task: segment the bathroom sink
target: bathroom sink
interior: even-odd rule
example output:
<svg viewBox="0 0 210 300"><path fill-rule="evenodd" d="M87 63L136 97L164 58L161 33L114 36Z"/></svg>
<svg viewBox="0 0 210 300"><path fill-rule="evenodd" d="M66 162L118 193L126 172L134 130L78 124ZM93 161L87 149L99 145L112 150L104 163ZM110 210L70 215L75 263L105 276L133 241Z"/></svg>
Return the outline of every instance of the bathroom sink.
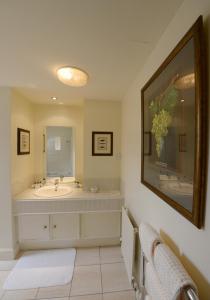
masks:
<svg viewBox="0 0 210 300"><path fill-rule="evenodd" d="M193 184L189 183L176 181L177 182L166 182L168 183L164 185L164 188L170 192L172 192L178 195L182 195L191 196L193 193Z"/></svg>
<svg viewBox="0 0 210 300"><path fill-rule="evenodd" d="M48 198L51 198L63 196L68 194L72 192L72 188L68 186L64 186L60 185L56 189L54 185L50 186L44 186L34 191L33 194L36 196Z"/></svg>

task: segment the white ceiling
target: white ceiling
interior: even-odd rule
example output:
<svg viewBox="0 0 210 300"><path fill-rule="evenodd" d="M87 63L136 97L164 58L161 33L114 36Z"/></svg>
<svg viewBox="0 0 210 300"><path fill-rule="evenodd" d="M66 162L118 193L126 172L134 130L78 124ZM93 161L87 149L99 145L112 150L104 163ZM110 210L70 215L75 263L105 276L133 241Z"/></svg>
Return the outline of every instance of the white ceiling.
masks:
<svg viewBox="0 0 210 300"><path fill-rule="evenodd" d="M50 96L57 96L62 103L75 105L80 104L83 99L110 100L121 100L127 89L135 77L156 43L179 7L183 0L70 0L0 0L0 86L7 86L16 87L21 93L34 102L43 103L49 103ZM56 68L67 65L77 66L87 71L90 77L88 86L80 88L75 88L63 85L56 79Z"/></svg>

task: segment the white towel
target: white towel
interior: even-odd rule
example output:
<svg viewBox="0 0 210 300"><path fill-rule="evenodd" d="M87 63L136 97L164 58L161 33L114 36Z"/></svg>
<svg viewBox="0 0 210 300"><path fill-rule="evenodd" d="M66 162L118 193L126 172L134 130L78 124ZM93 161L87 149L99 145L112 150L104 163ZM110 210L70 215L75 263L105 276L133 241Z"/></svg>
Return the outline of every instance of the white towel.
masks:
<svg viewBox="0 0 210 300"><path fill-rule="evenodd" d="M186 286L191 286L196 292L196 287L194 283L180 262L170 249L169 247L164 244L160 244L155 247L154 256L154 267L161 283L161 285L165 287L170 296L168 299L170 299L175 300L180 294L182 288Z"/></svg>
<svg viewBox="0 0 210 300"><path fill-rule="evenodd" d="M154 248L157 243L161 241L160 238L160 237L156 231L148 224L142 222L139 228L139 233L141 245L143 252L146 257L148 261L152 261Z"/></svg>
<svg viewBox="0 0 210 300"><path fill-rule="evenodd" d="M145 267L145 285L147 296L149 299L154 300L169 300L169 296L166 289L162 286L152 265L152 263L148 262Z"/></svg>

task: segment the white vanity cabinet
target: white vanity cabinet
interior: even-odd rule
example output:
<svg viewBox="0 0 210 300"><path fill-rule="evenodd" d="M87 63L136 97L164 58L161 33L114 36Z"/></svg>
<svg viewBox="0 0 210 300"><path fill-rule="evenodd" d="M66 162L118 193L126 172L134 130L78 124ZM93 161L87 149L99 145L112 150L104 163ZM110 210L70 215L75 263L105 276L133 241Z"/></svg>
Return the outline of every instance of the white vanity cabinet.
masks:
<svg viewBox="0 0 210 300"><path fill-rule="evenodd" d="M81 217L81 238L98 238L115 237L120 236L121 213L117 212L108 213L100 212L92 212L94 213L82 214Z"/></svg>
<svg viewBox="0 0 210 300"><path fill-rule="evenodd" d="M47 200L29 199L19 199L15 201L13 210L15 219L17 226L18 239L17 247L24 250L31 249L43 249L65 247L81 247L85 246L89 247L111 245L119 244L121 233L121 214L122 198L120 194L98 193L97 195L83 193L80 197L67 199L51 199Z"/></svg>
<svg viewBox="0 0 210 300"><path fill-rule="evenodd" d="M50 216L51 220L51 238L54 240L71 240L78 239L79 237L79 214L55 214Z"/></svg>
<svg viewBox="0 0 210 300"><path fill-rule="evenodd" d="M49 228L50 228L49 215L34 215L26 214L28 215L23 215L18 217L18 226L19 240L29 240L27 239L36 240L49 240L50 235Z"/></svg>
<svg viewBox="0 0 210 300"><path fill-rule="evenodd" d="M44 215L46 214L41 215L37 214L37 215L28 214L24 215L18 217L19 237L20 240L60 240L79 239L79 214L60 214Z"/></svg>

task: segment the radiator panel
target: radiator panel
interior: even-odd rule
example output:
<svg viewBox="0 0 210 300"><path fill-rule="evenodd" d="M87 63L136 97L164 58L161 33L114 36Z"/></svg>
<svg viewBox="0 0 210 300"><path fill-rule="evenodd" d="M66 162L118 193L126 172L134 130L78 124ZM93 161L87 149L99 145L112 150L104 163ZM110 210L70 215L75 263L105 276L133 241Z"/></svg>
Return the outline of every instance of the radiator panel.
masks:
<svg viewBox="0 0 210 300"><path fill-rule="evenodd" d="M133 225L128 215L127 211L123 206L122 209L122 237L121 250L124 260L126 268L126 269L130 283L132 282L132 280L134 272L134 268L135 250L135 246L136 234L137 230Z"/></svg>

